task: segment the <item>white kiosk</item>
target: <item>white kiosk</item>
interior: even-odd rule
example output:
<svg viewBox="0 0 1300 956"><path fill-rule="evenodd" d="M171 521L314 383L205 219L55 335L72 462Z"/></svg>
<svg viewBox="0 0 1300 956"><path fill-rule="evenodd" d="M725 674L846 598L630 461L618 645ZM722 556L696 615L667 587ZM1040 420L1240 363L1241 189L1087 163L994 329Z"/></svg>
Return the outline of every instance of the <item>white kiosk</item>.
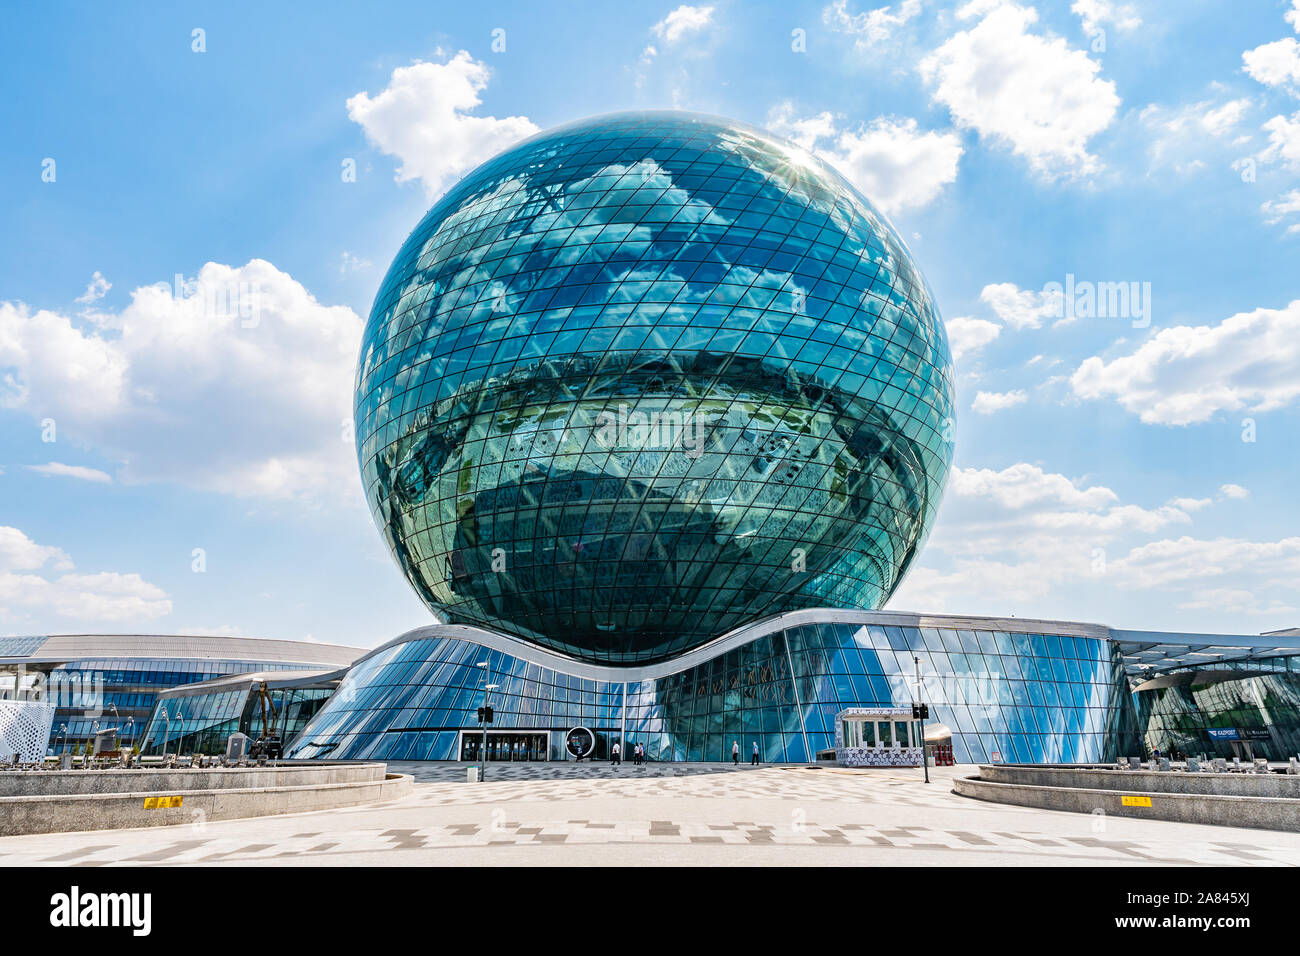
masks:
<svg viewBox="0 0 1300 956"><path fill-rule="evenodd" d="M836 716L836 737L835 752L837 765L849 767L901 766L922 767L923 744L920 731L920 721L912 719L912 708L908 707L853 708L840 711Z"/></svg>

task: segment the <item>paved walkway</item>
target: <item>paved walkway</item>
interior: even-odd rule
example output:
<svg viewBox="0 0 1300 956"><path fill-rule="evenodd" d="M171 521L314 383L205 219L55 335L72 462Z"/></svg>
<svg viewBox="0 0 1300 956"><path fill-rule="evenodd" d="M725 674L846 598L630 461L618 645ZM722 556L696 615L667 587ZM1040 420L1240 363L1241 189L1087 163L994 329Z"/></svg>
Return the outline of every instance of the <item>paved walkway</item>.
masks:
<svg viewBox="0 0 1300 956"><path fill-rule="evenodd" d="M298 864L323 865L483 864L908 865L1300 865L1300 834L1092 816L984 803L952 795L949 780L954 773L973 774L974 767L933 768L934 783L924 785L919 769L840 770L793 767L732 768L727 765L648 766L643 776L638 768L585 764L592 776L572 777L578 765L514 765L520 779L503 779L506 767L482 784L465 784L463 765L419 765L421 780L409 797L384 805L156 829L0 838L0 865Z"/></svg>

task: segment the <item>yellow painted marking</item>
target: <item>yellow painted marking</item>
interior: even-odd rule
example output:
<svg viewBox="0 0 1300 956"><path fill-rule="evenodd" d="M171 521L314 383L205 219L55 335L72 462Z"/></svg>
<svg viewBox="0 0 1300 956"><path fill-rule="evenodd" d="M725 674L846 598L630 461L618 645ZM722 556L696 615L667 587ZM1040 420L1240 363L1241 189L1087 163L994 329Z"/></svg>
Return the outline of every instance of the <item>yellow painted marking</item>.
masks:
<svg viewBox="0 0 1300 956"><path fill-rule="evenodd" d="M1144 807L1150 808L1152 805L1150 797L1144 796L1121 795L1121 806Z"/></svg>
<svg viewBox="0 0 1300 956"><path fill-rule="evenodd" d="M144 800L144 809L166 808L181 807L183 803L183 796L179 795L169 796L147 797Z"/></svg>

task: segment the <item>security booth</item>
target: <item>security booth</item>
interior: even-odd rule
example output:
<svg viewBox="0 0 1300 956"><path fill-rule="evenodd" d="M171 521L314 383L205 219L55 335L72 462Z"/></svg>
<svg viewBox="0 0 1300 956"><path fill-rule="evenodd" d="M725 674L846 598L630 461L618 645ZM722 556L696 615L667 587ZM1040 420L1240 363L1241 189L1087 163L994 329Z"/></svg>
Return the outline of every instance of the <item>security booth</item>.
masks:
<svg viewBox="0 0 1300 956"><path fill-rule="evenodd" d="M851 708L840 711L836 716L836 764L847 767L898 766L922 767L922 745L920 721L913 719L913 709L909 707Z"/></svg>

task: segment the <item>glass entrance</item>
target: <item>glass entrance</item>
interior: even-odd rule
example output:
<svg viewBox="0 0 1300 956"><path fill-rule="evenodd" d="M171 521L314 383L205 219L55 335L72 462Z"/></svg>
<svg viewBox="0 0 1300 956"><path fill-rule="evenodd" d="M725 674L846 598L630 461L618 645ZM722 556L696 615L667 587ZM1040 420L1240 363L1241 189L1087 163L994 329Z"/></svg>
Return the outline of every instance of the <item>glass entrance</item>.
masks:
<svg viewBox="0 0 1300 956"><path fill-rule="evenodd" d="M491 762L532 761L544 761L548 760L549 736L546 732L488 732L486 739L486 760ZM474 762L480 761L480 749L483 744L482 731L463 731L462 735L460 760Z"/></svg>

